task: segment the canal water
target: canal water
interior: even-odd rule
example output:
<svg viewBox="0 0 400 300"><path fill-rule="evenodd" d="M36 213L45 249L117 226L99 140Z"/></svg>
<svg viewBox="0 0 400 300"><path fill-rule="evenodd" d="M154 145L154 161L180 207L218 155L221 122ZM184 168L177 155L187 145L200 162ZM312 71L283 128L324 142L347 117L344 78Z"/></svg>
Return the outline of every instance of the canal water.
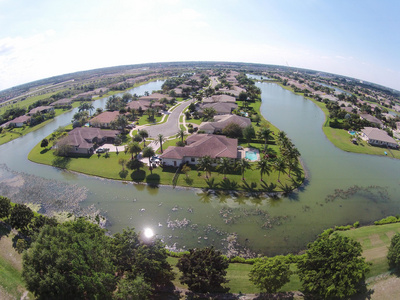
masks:
<svg viewBox="0 0 400 300"><path fill-rule="evenodd" d="M233 252L239 249L243 255L245 250L270 255L300 251L323 230L334 225L353 224L356 220L365 225L377 219L400 212L400 181L399 176L400 162L389 158L347 153L335 148L325 137L321 128L325 116L315 104L272 83L256 83L262 92L261 113L277 127L286 132L301 152L309 176L304 186L297 192L285 197L276 199L272 198L240 197L236 195L210 196L198 190L164 187L157 188L96 178L57 169L53 167L36 164L27 160L28 153L38 142L59 127L69 123L76 110L60 116L44 127L21 138L0 146L0 163L4 163L12 170L87 188L87 196L81 206L95 205L108 219L108 229L113 233L129 226L141 231L149 227L170 247L180 249L213 245L219 249ZM162 81L146 84L129 92L143 95L145 90L150 91L160 89ZM107 98L93 102L95 107L104 107Z"/></svg>

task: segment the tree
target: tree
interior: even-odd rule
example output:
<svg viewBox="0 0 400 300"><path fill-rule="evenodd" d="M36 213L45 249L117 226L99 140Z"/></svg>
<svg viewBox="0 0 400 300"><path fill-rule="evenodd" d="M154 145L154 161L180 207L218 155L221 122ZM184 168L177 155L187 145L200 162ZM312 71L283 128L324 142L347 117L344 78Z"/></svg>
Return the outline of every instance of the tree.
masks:
<svg viewBox="0 0 400 300"><path fill-rule="evenodd" d="M362 248L360 243L349 238L336 234L331 235L322 235L314 242L309 244L304 258L298 262L298 273L305 292L319 297L328 298L346 298L357 293L364 283L365 275L369 270L369 267L362 255Z"/></svg>
<svg viewBox="0 0 400 300"><path fill-rule="evenodd" d="M120 279L117 286L117 291L115 294L115 299L122 300L128 299L133 300L149 300L153 290L150 284L145 281L141 275L133 279L130 275L125 277Z"/></svg>
<svg viewBox="0 0 400 300"><path fill-rule="evenodd" d="M268 293L275 293L287 283L290 281L290 276L292 273L290 270L290 265L285 258L286 257L279 256L271 258L258 259L253 265L250 271L249 278L250 276L250 281L254 283L258 287Z"/></svg>
<svg viewBox="0 0 400 300"><path fill-rule="evenodd" d="M182 129L180 129L177 134L176 137L181 139L182 144L183 142L183 140L186 135L185 131Z"/></svg>
<svg viewBox="0 0 400 300"><path fill-rule="evenodd" d="M245 138L248 143L249 146L250 144L251 140L256 137L255 131L253 126L251 124L243 129L243 134L244 140Z"/></svg>
<svg viewBox="0 0 400 300"><path fill-rule="evenodd" d="M31 221L34 216L34 214L31 209L27 206L23 204L16 204L12 209L10 214L9 221L10 225L14 228L18 230L25 231L27 231L29 225Z"/></svg>
<svg viewBox="0 0 400 300"><path fill-rule="evenodd" d="M212 161L212 160L210 156L205 156L198 159L197 169L200 170L204 171L206 174L206 178L208 178L208 175L209 173L211 177Z"/></svg>
<svg viewBox="0 0 400 300"><path fill-rule="evenodd" d="M182 166L181 171L185 174L186 178L189 178L188 174L191 170L190 166L186 164Z"/></svg>
<svg viewBox="0 0 400 300"><path fill-rule="evenodd" d="M390 268L395 269L396 271L400 270L400 234L396 233L391 240L391 244L390 244L387 257Z"/></svg>
<svg viewBox="0 0 400 300"><path fill-rule="evenodd" d="M163 152L163 150L162 145L164 141L165 143L165 139L163 135L162 134L158 134L157 139L158 140L155 140L156 145L159 144L160 146L160 150L162 154Z"/></svg>
<svg viewBox="0 0 400 300"><path fill-rule="evenodd" d="M43 227L36 240L28 251L23 255L23 270L22 275L25 280L28 289L39 299L111 299L116 283L114 274L115 268L112 262L111 237L105 236L105 230L81 218L74 222L66 222L55 227L49 226Z"/></svg>
<svg viewBox="0 0 400 300"><path fill-rule="evenodd" d="M223 157L219 159L217 169L221 172L223 173L224 177L223 179L226 179L226 173L229 172L232 167L230 159L226 157Z"/></svg>
<svg viewBox="0 0 400 300"><path fill-rule="evenodd" d="M213 119L213 118L216 114L216 110L214 108L210 107L207 107L203 109L202 113L203 117L203 121L208 121Z"/></svg>
<svg viewBox="0 0 400 300"><path fill-rule="evenodd" d="M221 284L228 282L225 278L229 264L228 260L223 257L219 251L215 251L213 247L207 247L202 249L190 249L189 253L182 255L178 262L177 266L182 273L179 281L183 284L187 284L189 289L194 292L210 292L219 291L222 289Z"/></svg>
<svg viewBox="0 0 400 300"><path fill-rule="evenodd" d="M68 136L64 136L57 141L55 148L54 154L57 156L68 156L68 155L71 150L72 146L70 145L69 144L69 140Z"/></svg>
<svg viewBox="0 0 400 300"><path fill-rule="evenodd" d="M79 105L78 110L79 112L88 111L89 111L89 115L90 113L90 112L94 110L94 106L91 103L87 102L83 102Z"/></svg>
<svg viewBox="0 0 400 300"><path fill-rule="evenodd" d="M147 139L149 135L147 131L143 129L138 131L138 135L142 137L144 144L143 146L146 147L145 141L146 143L146 137Z"/></svg>
<svg viewBox="0 0 400 300"><path fill-rule="evenodd" d="M122 167L123 172L125 169L126 159L122 158L119 158L118 163L118 165L119 163Z"/></svg>
<svg viewBox="0 0 400 300"><path fill-rule="evenodd" d="M127 145L128 151L131 155L131 159L133 160L134 159L133 154L135 154L135 158L139 152L140 153L142 149L141 149L140 145L136 142L131 142Z"/></svg>
<svg viewBox="0 0 400 300"><path fill-rule="evenodd" d="M174 277L171 267L167 261L167 252L164 245L158 240L141 240L139 236L131 227L121 233L116 233L112 242L114 250L114 262L120 275L124 275L125 274L134 278L141 275L145 281L155 286L168 284Z"/></svg>
<svg viewBox="0 0 400 300"><path fill-rule="evenodd" d="M116 120L112 121L110 124L111 128L114 129L123 129L128 125L128 121L125 115L118 115Z"/></svg>
<svg viewBox="0 0 400 300"><path fill-rule="evenodd" d="M11 203L10 199L6 197L0 196L0 218L6 218L9 216L11 209Z"/></svg>
<svg viewBox="0 0 400 300"><path fill-rule="evenodd" d="M41 147L43 148L47 147L49 143L48 139L44 138L41 142Z"/></svg>
<svg viewBox="0 0 400 300"><path fill-rule="evenodd" d="M264 151L266 151L268 146L268 141L271 140L272 131L268 128L266 127L262 127L258 133L257 132L257 137L263 140L264 140Z"/></svg>
<svg viewBox="0 0 400 300"><path fill-rule="evenodd" d="M146 146L148 147L143 148L142 154L144 158L145 157L149 158L155 155L155 153L152 147Z"/></svg>
<svg viewBox="0 0 400 300"><path fill-rule="evenodd" d="M263 177L261 177L265 174L269 175L271 171L272 167L268 159L264 158L262 158L258 161L257 162L257 169L260 170L260 175L261 179L259 180L263 181Z"/></svg>
<svg viewBox="0 0 400 300"><path fill-rule="evenodd" d="M237 168L239 169L241 174L242 174L242 180L245 180L244 174L247 169L251 169L251 166L249 162L246 158L243 158L239 160L237 164Z"/></svg>
<svg viewBox="0 0 400 300"><path fill-rule="evenodd" d="M223 128L222 133L224 135L230 138L241 138L243 135L243 131L241 127L237 123L231 122Z"/></svg>
<svg viewBox="0 0 400 300"><path fill-rule="evenodd" d="M273 168L276 170L274 171L278 171L278 182L280 182L280 174L282 173L286 173L286 169L287 165L284 159L280 158L278 158L274 161Z"/></svg>

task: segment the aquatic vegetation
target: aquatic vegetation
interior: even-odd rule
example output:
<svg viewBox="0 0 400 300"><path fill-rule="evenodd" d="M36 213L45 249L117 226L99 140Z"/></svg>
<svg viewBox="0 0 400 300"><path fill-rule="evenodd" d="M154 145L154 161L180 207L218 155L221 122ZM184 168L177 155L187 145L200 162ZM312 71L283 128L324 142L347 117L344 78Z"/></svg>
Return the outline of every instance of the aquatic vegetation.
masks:
<svg viewBox="0 0 400 300"><path fill-rule="evenodd" d="M372 186L362 187L355 185L346 190L339 189L335 189L333 194L326 196L325 201L326 203L335 201L337 198L343 199L347 199L355 195L359 195L376 203L378 202L389 201L390 199L388 192L386 187L376 186L370 185Z"/></svg>

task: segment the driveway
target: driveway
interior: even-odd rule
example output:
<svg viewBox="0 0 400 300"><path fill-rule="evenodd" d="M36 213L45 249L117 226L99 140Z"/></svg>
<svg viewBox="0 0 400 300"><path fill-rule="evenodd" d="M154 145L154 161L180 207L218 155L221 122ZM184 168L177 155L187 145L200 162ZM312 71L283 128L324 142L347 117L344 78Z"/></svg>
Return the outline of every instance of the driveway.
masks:
<svg viewBox="0 0 400 300"><path fill-rule="evenodd" d="M171 136L176 135L180 129L179 124L179 117L183 110L193 102L193 98L178 105L170 114L168 118L167 122L166 122L162 124L150 126L143 126L136 128L139 129L144 129L148 132L149 136L150 137L155 138L159 135L157 134L162 134L165 138Z"/></svg>

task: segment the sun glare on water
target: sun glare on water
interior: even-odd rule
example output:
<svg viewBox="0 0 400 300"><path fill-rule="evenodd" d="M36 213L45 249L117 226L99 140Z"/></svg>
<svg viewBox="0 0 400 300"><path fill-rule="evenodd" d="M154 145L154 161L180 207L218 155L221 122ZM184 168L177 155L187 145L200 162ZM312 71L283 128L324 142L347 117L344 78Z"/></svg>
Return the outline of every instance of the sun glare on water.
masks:
<svg viewBox="0 0 400 300"><path fill-rule="evenodd" d="M144 236L147 238L152 238L154 235L154 233L152 229L150 228L145 228L144 231Z"/></svg>

